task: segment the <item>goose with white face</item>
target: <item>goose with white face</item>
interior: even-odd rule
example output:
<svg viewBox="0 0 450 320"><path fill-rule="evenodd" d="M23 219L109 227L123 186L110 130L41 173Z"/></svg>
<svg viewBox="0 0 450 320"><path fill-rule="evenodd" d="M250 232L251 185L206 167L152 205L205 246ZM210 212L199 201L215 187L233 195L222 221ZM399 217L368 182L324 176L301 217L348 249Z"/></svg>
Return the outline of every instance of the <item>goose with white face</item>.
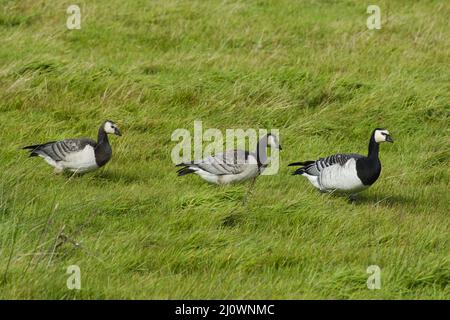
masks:
<svg viewBox="0 0 450 320"><path fill-rule="evenodd" d="M87 138L80 138L68 139L27 146L23 148L30 151L30 157L34 157L38 156L42 158L55 169L55 173L60 173L64 171L69 171L79 173L88 172L99 168L105 165L112 157L112 150L107 135L110 134L121 136L121 133L117 125L112 121L106 120L99 127L98 132L97 141Z"/></svg>
<svg viewBox="0 0 450 320"><path fill-rule="evenodd" d="M244 181L250 179L255 178L260 175L267 165L268 160L267 148L282 149L277 136L270 133L261 138L257 145L256 152L251 152L239 149L231 150L208 157L190 162L181 163L176 166L181 167L177 172L178 176L182 176L193 173L198 175L205 180L209 182L221 185Z"/></svg>
<svg viewBox="0 0 450 320"><path fill-rule="evenodd" d="M388 142L393 143L393 140L388 130L384 129L376 129L374 133L374 139L376 143Z"/></svg>
<svg viewBox="0 0 450 320"><path fill-rule="evenodd" d="M379 178L381 171L381 163L379 156L380 143L385 142L393 143L393 139L387 129L377 128L372 131L368 146L368 152L367 156L354 153L341 153L317 159L292 163L288 166L302 166L293 173L295 175L302 175L308 179L316 188L323 192L335 192L351 194L355 194L371 186Z"/></svg>

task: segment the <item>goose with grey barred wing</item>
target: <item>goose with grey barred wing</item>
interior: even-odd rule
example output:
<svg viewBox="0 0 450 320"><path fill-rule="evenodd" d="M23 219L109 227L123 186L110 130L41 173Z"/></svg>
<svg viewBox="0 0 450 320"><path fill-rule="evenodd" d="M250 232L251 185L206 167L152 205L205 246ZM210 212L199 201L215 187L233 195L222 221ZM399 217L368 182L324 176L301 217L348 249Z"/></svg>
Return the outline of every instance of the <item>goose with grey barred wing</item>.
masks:
<svg viewBox="0 0 450 320"><path fill-rule="evenodd" d="M259 140L256 152L250 152L242 150L231 150L198 160L191 162L181 163L176 166L183 167L177 171L179 176L183 176L191 173L195 173L208 182L221 185L244 181L259 176L268 165L268 161L267 148L274 148L280 150L282 149L277 136L269 133Z"/></svg>
<svg viewBox="0 0 450 320"><path fill-rule="evenodd" d="M122 135L117 125L113 121L105 120L99 128L97 142L89 138L67 139L59 141L54 141L41 144L27 146L23 148L30 151L30 157L38 156L41 157L50 165L54 168L55 173L60 173L66 170L77 173L83 173L94 170L103 166L112 158L112 150L108 138L108 134Z"/></svg>
<svg viewBox="0 0 450 320"><path fill-rule="evenodd" d="M381 163L379 157L379 144L385 142L394 142L388 130L376 128L372 133L369 143L368 151L368 155L364 156L359 154L337 154L333 155L313 161L307 161L292 163L288 166L302 166L293 173L293 175L302 175L306 177L314 187L323 192L338 192L354 194L364 190L371 186L379 177L381 172Z"/></svg>

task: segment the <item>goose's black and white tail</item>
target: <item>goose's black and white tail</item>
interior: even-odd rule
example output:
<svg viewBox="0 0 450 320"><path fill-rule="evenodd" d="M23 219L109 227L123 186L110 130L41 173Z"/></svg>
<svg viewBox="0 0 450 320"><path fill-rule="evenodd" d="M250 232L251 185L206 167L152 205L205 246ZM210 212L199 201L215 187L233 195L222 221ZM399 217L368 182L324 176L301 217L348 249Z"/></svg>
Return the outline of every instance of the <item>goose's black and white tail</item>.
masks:
<svg viewBox="0 0 450 320"><path fill-rule="evenodd" d="M29 157L33 157L38 156L43 152L42 150L43 148L52 144L56 142L57 141L54 141L43 144L31 145L23 147L22 149L24 150L28 150L30 152Z"/></svg>
<svg viewBox="0 0 450 320"><path fill-rule="evenodd" d="M297 169L297 170L292 173L292 175L301 175L305 173L305 170L306 166L310 165L316 162L314 161L305 161L301 162L297 162L291 163L287 166L302 166L302 167Z"/></svg>
<svg viewBox="0 0 450 320"><path fill-rule="evenodd" d="M179 167L183 167L177 171L178 175L179 176L183 176L192 173L196 172L196 170L190 168L189 166L193 164L191 164L182 163L175 166Z"/></svg>

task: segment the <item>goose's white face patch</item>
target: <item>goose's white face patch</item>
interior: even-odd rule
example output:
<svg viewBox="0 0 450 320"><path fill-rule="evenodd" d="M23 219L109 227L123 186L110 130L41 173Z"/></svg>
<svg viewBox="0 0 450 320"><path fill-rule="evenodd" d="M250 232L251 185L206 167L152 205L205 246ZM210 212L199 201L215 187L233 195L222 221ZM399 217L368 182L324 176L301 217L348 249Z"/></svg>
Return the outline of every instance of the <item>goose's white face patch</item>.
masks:
<svg viewBox="0 0 450 320"><path fill-rule="evenodd" d="M115 124L109 121L107 121L104 125L104 129L106 133L113 134L115 133Z"/></svg>
<svg viewBox="0 0 450 320"><path fill-rule="evenodd" d="M374 136L375 142L380 143L382 142L386 142L386 137L390 135L388 130L376 130Z"/></svg>
<svg viewBox="0 0 450 320"><path fill-rule="evenodd" d="M277 137L273 135L269 135L268 138L268 145L272 148L279 148L279 144L278 139Z"/></svg>

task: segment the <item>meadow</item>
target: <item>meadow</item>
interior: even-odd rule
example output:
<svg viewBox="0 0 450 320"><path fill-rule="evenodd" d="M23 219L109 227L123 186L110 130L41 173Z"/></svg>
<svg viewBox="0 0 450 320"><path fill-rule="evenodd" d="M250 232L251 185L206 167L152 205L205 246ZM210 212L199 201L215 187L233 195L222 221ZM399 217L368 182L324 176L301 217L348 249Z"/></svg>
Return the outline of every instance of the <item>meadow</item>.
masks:
<svg viewBox="0 0 450 320"><path fill-rule="evenodd" d="M126 1L113 0L77 1L81 11L81 30L67 30L67 8L72 1L0 0L0 299L450 299L449 237L450 83L450 4L445 1L376 0L381 9L382 29L370 31L366 26L368 2L354 0L328 1L257 0L191 1L178 0ZM204 128L279 129L282 147L280 169L277 175L259 177L245 204L241 202L249 185L212 186L193 175L178 178L170 154L176 142L171 141L171 133L178 128L192 129L195 120L202 120ZM396 143L381 146L380 156L383 168L380 179L353 204L344 197L318 193L303 177L290 175L289 163L341 152L366 153L369 136L375 127L388 128ZM22 146L73 137L96 137L98 126L107 118L118 123L124 136L110 138L114 157L103 169L80 176L56 175L42 159L28 157ZM81 290L69 290L66 285L68 266L78 265L81 272ZM369 265L379 265L381 272L381 289L369 290L366 284Z"/></svg>

